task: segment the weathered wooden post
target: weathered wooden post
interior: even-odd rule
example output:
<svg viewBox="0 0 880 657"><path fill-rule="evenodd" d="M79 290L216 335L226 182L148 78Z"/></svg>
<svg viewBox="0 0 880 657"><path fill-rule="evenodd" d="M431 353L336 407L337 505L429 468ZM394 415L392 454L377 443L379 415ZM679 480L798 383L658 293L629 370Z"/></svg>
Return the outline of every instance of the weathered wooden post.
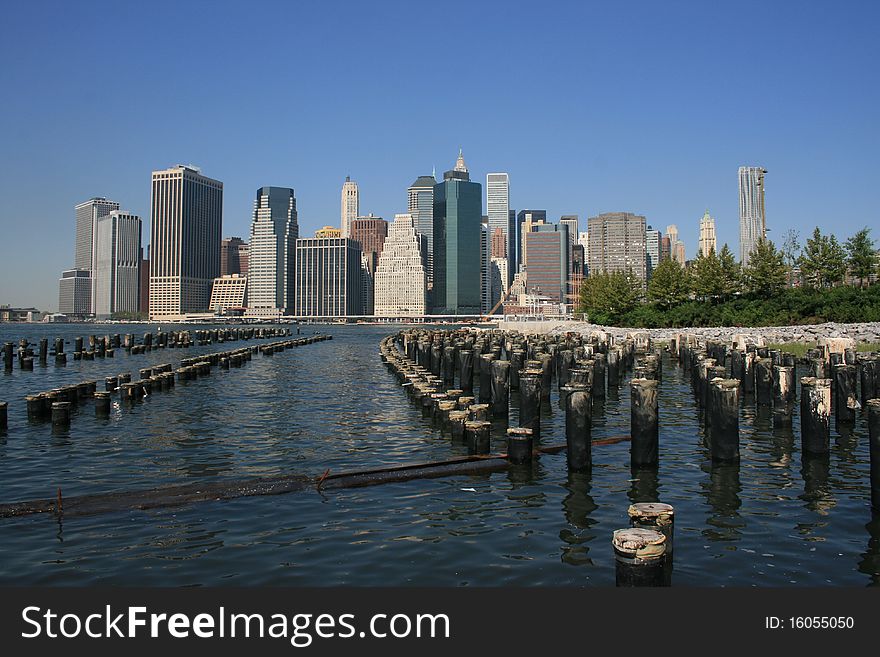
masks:
<svg viewBox="0 0 880 657"><path fill-rule="evenodd" d="M491 423L487 421L469 421L465 423L465 438L470 452L478 454L487 454L490 450L490 431Z"/></svg>
<svg viewBox="0 0 880 657"><path fill-rule="evenodd" d="M95 413L97 417L106 417L110 415L111 401L111 394L105 391L103 392L96 392L94 397L95 399Z"/></svg>
<svg viewBox="0 0 880 657"><path fill-rule="evenodd" d="M876 357L870 357L862 360L860 369L861 397L863 407L867 405L868 400L880 397L880 392L876 388L876 382L878 378L878 362Z"/></svg>
<svg viewBox="0 0 880 657"><path fill-rule="evenodd" d="M565 398L567 461L570 470L582 470L591 466L591 442L592 402L590 388L583 384L572 384L567 386L568 392Z"/></svg>
<svg viewBox="0 0 880 657"><path fill-rule="evenodd" d="M835 394L834 393L835 416L838 424L852 424L855 420L855 409L859 407L856 399L854 382L855 378L855 366L842 363L834 366Z"/></svg>
<svg viewBox="0 0 880 657"><path fill-rule="evenodd" d="M8 402L0 402L0 433L6 433L8 425Z"/></svg>
<svg viewBox="0 0 880 657"><path fill-rule="evenodd" d="M547 353L541 353L536 356L536 358L541 364L542 377L541 386L541 395L542 399L546 400L550 398L550 393L552 388L553 358L551 354Z"/></svg>
<svg viewBox="0 0 880 657"><path fill-rule="evenodd" d="M712 460L716 462L730 462L739 460L739 382L733 379L714 379L710 388L711 401L709 405L710 411L709 429L710 435L710 448Z"/></svg>
<svg viewBox="0 0 880 657"><path fill-rule="evenodd" d="M492 353L482 354L479 359L479 385L478 398L481 403L489 403L492 396L492 383L491 367L492 361L496 359Z"/></svg>
<svg viewBox="0 0 880 657"><path fill-rule="evenodd" d="M631 467L652 467L658 464L659 457L658 438L659 434L657 385L657 381L645 379L632 379L631 384Z"/></svg>
<svg viewBox="0 0 880 657"><path fill-rule="evenodd" d="M742 390L744 395L752 395L755 391L755 352L751 351L747 351L743 356L743 361Z"/></svg>
<svg viewBox="0 0 880 657"><path fill-rule="evenodd" d="M806 454L823 455L829 453L830 435L831 380L812 377L801 377L800 423L801 427L802 449Z"/></svg>
<svg viewBox="0 0 880 657"><path fill-rule="evenodd" d="M64 401L62 402L53 402L51 414L53 429L67 429L70 425L71 403Z"/></svg>
<svg viewBox="0 0 880 657"><path fill-rule="evenodd" d="M631 526L636 528L649 529L662 533L666 538L665 544L666 548L665 553L666 561L665 566L668 586L673 566L674 530L674 508L668 504L657 502L643 502L631 504L628 510Z"/></svg>
<svg viewBox="0 0 880 657"><path fill-rule="evenodd" d="M523 369L525 361L525 353L523 350L514 348L510 354L510 390L519 390L519 372Z"/></svg>
<svg viewBox="0 0 880 657"><path fill-rule="evenodd" d="M540 439L540 422L541 388L542 370L527 369L520 372L520 395L519 418L519 426L531 429L535 440Z"/></svg>
<svg viewBox="0 0 880 657"><path fill-rule="evenodd" d="M875 513L880 513L880 399L875 399L868 400L866 405L868 416L870 468L871 499L872 507Z"/></svg>
<svg viewBox="0 0 880 657"><path fill-rule="evenodd" d="M39 344L39 361L40 365L44 366L47 364L48 350L48 339L44 337L40 339Z"/></svg>
<svg viewBox="0 0 880 657"><path fill-rule="evenodd" d="M454 346L447 346L443 348L442 363L442 372L444 384L449 387L454 387L455 367L455 352L456 350Z"/></svg>
<svg viewBox="0 0 880 657"><path fill-rule="evenodd" d="M773 388L772 371L772 360L769 358L758 358L755 362L755 377L756 399L757 403L763 405L770 405L772 401Z"/></svg>
<svg viewBox="0 0 880 657"><path fill-rule="evenodd" d="M628 528L614 531L612 542L615 554L616 572L616 587L642 587L647 586L656 587L665 586L669 583L665 571L666 536L657 530L638 528Z"/></svg>
<svg viewBox="0 0 880 657"><path fill-rule="evenodd" d="M593 398L597 400L606 400L606 357L603 353L598 353L593 355L593 382L591 390Z"/></svg>
<svg viewBox="0 0 880 657"><path fill-rule="evenodd" d="M491 372L491 398L490 405L493 417L507 417L509 408L509 380L510 362L502 360L492 360L490 364Z"/></svg>
<svg viewBox="0 0 880 657"><path fill-rule="evenodd" d="M508 460L512 463L517 465L527 463L532 460L533 446L533 438L531 429L522 427L507 428L508 454Z"/></svg>
<svg viewBox="0 0 880 657"><path fill-rule="evenodd" d="M465 394L470 395L473 391L473 351L468 349L459 351L460 373L460 381L459 388L463 390Z"/></svg>
<svg viewBox="0 0 880 657"><path fill-rule="evenodd" d="M466 421L469 421L469 412L466 410L457 410L449 412L449 420L450 434L453 441L460 442L464 440L464 433Z"/></svg>
<svg viewBox="0 0 880 657"><path fill-rule="evenodd" d="M559 390L569 382L569 372L574 366L574 353L569 349L561 349L557 355L557 381Z"/></svg>

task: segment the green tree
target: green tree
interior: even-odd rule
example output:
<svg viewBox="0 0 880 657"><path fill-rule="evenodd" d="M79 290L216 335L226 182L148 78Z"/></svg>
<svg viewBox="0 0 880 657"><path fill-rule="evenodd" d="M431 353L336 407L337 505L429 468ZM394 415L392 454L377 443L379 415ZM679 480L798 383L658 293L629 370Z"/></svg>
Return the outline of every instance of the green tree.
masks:
<svg viewBox="0 0 880 657"><path fill-rule="evenodd" d="M721 293L723 298L728 299L741 292L742 288L742 269L726 243L724 245L718 257L720 267L721 283Z"/></svg>
<svg viewBox="0 0 880 657"><path fill-rule="evenodd" d="M834 235L822 235L820 229L816 226L812 238L808 238L800 260L801 271L808 285L813 287L824 288L831 287L843 280L846 273L846 253Z"/></svg>
<svg viewBox="0 0 880 657"><path fill-rule="evenodd" d="M754 250L750 255L748 265L744 271L745 288L751 293L762 296L774 296L784 289L788 280L788 272L783 253L777 250L772 241L765 239L760 239L757 243Z"/></svg>
<svg viewBox="0 0 880 657"><path fill-rule="evenodd" d="M678 261L671 259L662 260L653 272L647 290L648 300L656 303L665 309L683 302L689 298L690 288L687 271L682 267Z"/></svg>
<svg viewBox="0 0 880 657"><path fill-rule="evenodd" d="M724 290L721 263L718 257L713 250L706 254L700 251L697 258L691 265L690 276L692 290L697 299L708 300L722 296Z"/></svg>
<svg viewBox="0 0 880 657"><path fill-rule="evenodd" d="M604 324L613 324L618 321L621 316L637 307L641 299L641 285L630 272L593 273L582 282L579 295L580 299L579 312L587 313L590 322Z"/></svg>
<svg viewBox="0 0 880 657"><path fill-rule="evenodd" d="M847 261L852 276L860 280L860 287L864 288L866 280L870 278L875 272L877 267L877 254L874 247L874 240L869 237L870 229L865 227L848 239L845 246L848 256Z"/></svg>

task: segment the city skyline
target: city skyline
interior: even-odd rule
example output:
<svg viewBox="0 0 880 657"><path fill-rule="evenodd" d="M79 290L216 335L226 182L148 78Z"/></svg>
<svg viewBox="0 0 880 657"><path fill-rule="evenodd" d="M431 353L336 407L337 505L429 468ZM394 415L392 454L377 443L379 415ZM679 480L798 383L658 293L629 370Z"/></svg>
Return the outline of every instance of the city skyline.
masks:
<svg viewBox="0 0 880 657"><path fill-rule="evenodd" d="M382 43L404 30L403 16L424 21L424 41L443 44L443 24L432 22L427 9L353 7L344 26L320 8L272 6L278 18L257 41L246 29L253 8L231 6L218 13L177 6L179 21L163 23L158 6L122 10L98 2L76 7L61 4L11 5L5 25L41 24L36 35L4 29L0 52L11 64L0 75L4 88L17 90L0 110L6 131L1 173L0 216L9 241L24 244L39 234L43 263L21 252L8 253L6 265L30 281L26 287L0 277L0 302L51 309L57 305L58 272L70 268L71 206L95 195L115 199L136 216L149 217L149 172L183 162L196 164L224 183L223 237L248 234L253 190L266 185L289 185L297 188L302 235L338 221L340 189L346 175L359 182L361 212L389 218L406 210L406 186L436 165L439 170L460 145L467 151L474 181L501 170L511 177L510 208L545 207L553 221L565 213L587 217L622 209L643 215L656 227L678 224L690 259L696 255L699 215L709 206L717 221L717 243L738 252L738 197L734 175L738 166L758 165L768 169L767 208L769 236L779 243L790 227L805 235L816 225L843 237L870 223L878 200L872 184L878 168L870 156L879 140L873 113L880 91L863 83L879 50L869 31L880 11L873 3L849 3L833 16L817 7L790 8L745 2L734 7L634 4L625 12L599 5L564 4L565 22L553 13L485 3L460 30L469 47L454 97L415 93L427 69L423 58L393 58L390 44L364 52L355 36L368 24ZM486 72L511 33L532 26L537 46L526 51L507 48L504 69L491 68L494 84L527 91L542 102L499 106ZM105 47L75 39L88 27L103 34L125 35L125 47L109 58ZM181 51L198 52L217 74L194 78L178 57ZM300 54L287 53L279 37L293 17L303 30ZM249 89L266 86L271 104L255 110ZM348 102L354 93L382 96L384 102L364 107ZM742 100L761 88L760 111L742 112ZM743 52L760 53L761 67L742 67ZM133 98L132 107L121 113L106 97ZM633 45L623 54L613 45L624 31ZM320 83L329 76L350 81L336 89ZM126 157L111 157L96 144L111 144ZM809 44L801 36L816 31L824 38ZM85 93L100 80L104 94ZM582 39L581 26L589 24L591 39ZM327 143L345 143L345 151L327 147ZM205 28L194 32L184 27L195 22ZM167 47L155 49L157 32ZM462 94L473 99L463 111ZM174 122L164 107L176 107ZM613 110L602 98L616 97ZM748 19L759 8L762 21Z"/></svg>

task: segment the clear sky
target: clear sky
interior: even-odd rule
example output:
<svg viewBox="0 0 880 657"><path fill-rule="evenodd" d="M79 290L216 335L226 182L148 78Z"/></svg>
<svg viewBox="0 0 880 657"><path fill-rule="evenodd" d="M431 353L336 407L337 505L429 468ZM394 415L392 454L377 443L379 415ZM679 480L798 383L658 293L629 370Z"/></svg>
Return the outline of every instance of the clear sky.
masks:
<svg viewBox="0 0 880 657"><path fill-rule="evenodd" d="M419 175L451 168L461 145L473 179L484 184L487 171L508 171L511 179L511 207L545 209L554 221L562 214L628 211L644 214L656 229L675 222L691 256L695 255L699 220L707 207L716 219L718 238L738 252L737 167L746 164L766 167L766 206L771 238L781 238L790 226L807 234L816 224L844 238L867 224L879 239L880 53L880 3L767 1L527 2L163 2L7 2L0 17L0 303L57 309L57 278L73 261L74 205L93 196L105 196L147 219L151 170L190 162L224 183L223 235L247 236L255 191L264 184L295 188L302 235L339 221L341 186L347 174L360 184L361 209L389 219L406 209L406 187Z"/></svg>

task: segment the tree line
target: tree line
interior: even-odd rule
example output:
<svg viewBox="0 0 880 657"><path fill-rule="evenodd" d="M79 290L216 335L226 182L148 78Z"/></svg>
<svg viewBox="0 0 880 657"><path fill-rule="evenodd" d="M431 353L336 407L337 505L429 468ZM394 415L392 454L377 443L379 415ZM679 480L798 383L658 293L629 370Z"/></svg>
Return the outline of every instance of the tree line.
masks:
<svg viewBox="0 0 880 657"><path fill-rule="evenodd" d="M745 267L739 264L726 243L719 253L701 253L685 267L673 259L663 260L654 270L646 287L630 272L590 274L581 284L578 311L594 323L636 327L693 326L709 325L752 326L831 321L880 321L880 286L874 284L880 276L880 262L869 228L864 228L841 244L833 234L822 234L818 226L802 247L797 231L789 230L780 249L769 239L759 240Z"/></svg>

